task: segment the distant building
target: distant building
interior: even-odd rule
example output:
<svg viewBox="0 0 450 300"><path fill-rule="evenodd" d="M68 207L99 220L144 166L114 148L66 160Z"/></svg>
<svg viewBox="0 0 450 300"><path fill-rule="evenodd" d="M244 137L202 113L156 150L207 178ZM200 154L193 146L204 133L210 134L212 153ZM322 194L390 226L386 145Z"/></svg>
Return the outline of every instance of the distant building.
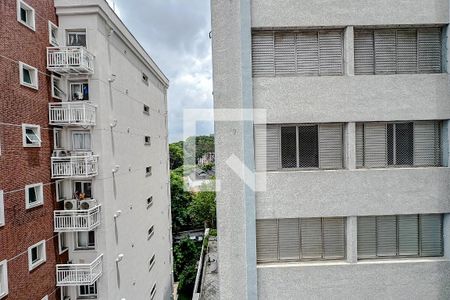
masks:
<svg viewBox="0 0 450 300"><path fill-rule="evenodd" d="M215 109L261 109L266 111L266 120L247 115L251 121L215 122L217 180L221 188L217 193L219 285L220 299L450 299L450 244L449 123L450 115L449 60L449 0L366 1L354 0L245 0L227 1L213 0L212 5L212 33L214 100ZM242 161L251 172L244 172L245 182L238 176L240 170L229 166L229 158ZM266 176L267 189L254 191L251 182L259 183L262 176Z"/></svg>
<svg viewBox="0 0 450 300"><path fill-rule="evenodd" d="M197 164L200 166L204 166L208 164L214 164L215 162L215 153L213 152L207 152L209 153L205 153L201 158L200 157Z"/></svg>
<svg viewBox="0 0 450 300"><path fill-rule="evenodd" d="M211 170L206 171L200 168L197 167L193 169L193 170L190 174L184 177L185 181L190 191L194 192L198 192L200 191L202 186L211 184L214 182L215 174L215 170L214 166Z"/></svg>

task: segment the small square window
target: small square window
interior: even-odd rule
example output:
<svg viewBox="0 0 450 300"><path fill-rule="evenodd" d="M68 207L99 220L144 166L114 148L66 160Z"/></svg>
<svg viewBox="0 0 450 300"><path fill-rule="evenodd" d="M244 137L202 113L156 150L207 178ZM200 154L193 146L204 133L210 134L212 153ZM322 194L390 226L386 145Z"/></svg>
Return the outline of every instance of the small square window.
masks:
<svg viewBox="0 0 450 300"><path fill-rule="evenodd" d="M90 285L83 285L79 286L78 290L78 294L83 300L84 298L91 299L96 299L97 295L97 283L95 282L94 284Z"/></svg>
<svg viewBox="0 0 450 300"><path fill-rule="evenodd" d="M0 298L1 298L5 297L8 293L8 278L7 265L7 261L6 259L0 262Z"/></svg>
<svg viewBox="0 0 450 300"><path fill-rule="evenodd" d="M62 180L58 180L55 182L56 192L56 198L57 202L59 202L65 200L66 200L64 188L64 181Z"/></svg>
<svg viewBox="0 0 450 300"><path fill-rule="evenodd" d="M35 31L35 13L34 9L23 1L22 0L18 0L17 3L17 20L22 24L26 26L32 30Z"/></svg>
<svg viewBox="0 0 450 300"><path fill-rule="evenodd" d="M23 124L22 126L23 142L23 146L26 147L41 147L41 140L40 127L39 125Z"/></svg>
<svg viewBox="0 0 450 300"><path fill-rule="evenodd" d="M80 81L76 82L71 82L70 85L70 101L84 101L89 100L89 85L88 81Z"/></svg>
<svg viewBox="0 0 450 300"><path fill-rule="evenodd" d="M152 174L152 168L153 167L149 166L147 167L146 168L146 176L151 176Z"/></svg>
<svg viewBox="0 0 450 300"><path fill-rule="evenodd" d="M150 259L148 263L149 265L149 271L152 269L156 262L156 256L154 253L153 255Z"/></svg>
<svg viewBox="0 0 450 300"><path fill-rule="evenodd" d="M55 47L59 46L58 45L58 28L55 24L50 21L48 21L49 40L49 44Z"/></svg>
<svg viewBox="0 0 450 300"><path fill-rule="evenodd" d="M148 76L144 73L142 73L142 79L144 83L148 85L148 80L149 80Z"/></svg>
<svg viewBox="0 0 450 300"><path fill-rule="evenodd" d="M54 75L52 75L51 78L51 83L52 97L56 99L62 100L66 94L64 91L64 90L61 78Z"/></svg>
<svg viewBox="0 0 450 300"><path fill-rule="evenodd" d="M76 235L75 246L77 250L90 250L95 249L96 243L95 235L95 231L91 231L87 232L77 232Z"/></svg>
<svg viewBox="0 0 450 300"><path fill-rule="evenodd" d="M20 84L27 87L38 90L38 70L35 68L22 62L19 62L19 66Z"/></svg>
<svg viewBox="0 0 450 300"><path fill-rule="evenodd" d="M72 46L85 47L87 46L86 37L86 31L68 31L67 34L67 46Z"/></svg>
<svg viewBox="0 0 450 300"><path fill-rule="evenodd" d="M28 253L29 271L33 270L34 269L45 262L46 260L46 244L45 240L43 240L38 243L28 248Z"/></svg>
<svg viewBox="0 0 450 300"><path fill-rule="evenodd" d="M145 136L144 140L144 144L147 145L151 145L151 137L149 136Z"/></svg>
<svg viewBox="0 0 450 300"><path fill-rule="evenodd" d="M149 196L151 197L147 198L147 209L151 207L153 204L153 196Z"/></svg>
<svg viewBox="0 0 450 300"><path fill-rule="evenodd" d="M148 239L150 239L154 234L154 225L153 225L149 228L148 233Z"/></svg>
<svg viewBox="0 0 450 300"><path fill-rule="evenodd" d="M156 294L156 283L154 283L152 287L150 295L150 299L154 299Z"/></svg>
<svg viewBox="0 0 450 300"><path fill-rule="evenodd" d="M68 249L66 238L66 234L64 232L60 232L59 234L58 232L58 244L59 254L61 254L67 251Z"/></svg>
<svg viewBox="0 0 450 300"><path fill-rule="evenodd" d="M38 206L43 205L44 201L43 194L43 186L42 182L37 184L27 185L25 188L25 193L26 209L32 208Z"/></svg>
<svg viewBox="0 0 450 300"><path fill-rule="evenodd" d="M144 104L143 108L143 112L146 114L149 114L150 110L150 107L149 106Z"/></svg>
<svg viewBox="0 0 450 300"><path fill-rule="evenodd" d="M4 204L4 195L3 190L0 190L0 227L5 225L5 221ZM0 294L1 296L1 292Z"/></svg>

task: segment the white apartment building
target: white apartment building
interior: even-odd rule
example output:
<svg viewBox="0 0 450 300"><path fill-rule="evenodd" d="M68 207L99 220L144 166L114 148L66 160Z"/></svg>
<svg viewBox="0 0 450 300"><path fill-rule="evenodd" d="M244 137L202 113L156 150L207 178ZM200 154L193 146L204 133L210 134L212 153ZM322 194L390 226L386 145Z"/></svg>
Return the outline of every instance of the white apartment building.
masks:
<svg viewBox="0 0 450 300"><path fill-rule="evenodd" d="M54 149L52 159L52 178L56 180L56 191L62 208L54 212L55 231L60 235L60 252L68 251L69 264L57 264L57 286L61 287L62 299L94 298L99 299L170 299L172 292L171 224L168 163L167 96L168 80L151 58L104 0L55 0L55 6L60 25L50 25L53 47L47 48L47 69L52 72L52 90L54 101L49 107L49 121L54 127Z"/></svg>
<svg viewBox="0 0 450 300"><path fill-rule="evenodd" d="M212 25L214 96L215 109L260 109L266 111L266 121L256 117L251 121L216 122L216 174L221 190L217 193L219 285L222 299L450 299L450 234L449 135L450 103L448 49L449 0L368 1L251 0L222 1L212 0ZM267 178L266 191L253 191L226 162L234 154L255 174L246 176L246 182L260 182L263 174Z"/></svg>

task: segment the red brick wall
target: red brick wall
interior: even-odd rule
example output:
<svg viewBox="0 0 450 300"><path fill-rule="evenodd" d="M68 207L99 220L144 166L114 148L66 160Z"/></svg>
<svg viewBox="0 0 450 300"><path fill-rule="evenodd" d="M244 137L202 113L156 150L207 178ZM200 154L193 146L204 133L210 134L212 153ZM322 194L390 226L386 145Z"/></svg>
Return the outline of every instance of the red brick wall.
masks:
<svg viewBox="0 0 450 300"><path fill-rule="evenodd" d="M53 211L56 205L54 184L44 185L44 205L31 209L25 210L25 185L36 183L51 183L50 162L53 134L48 125L48 104L51 100L50 93L50 78L46 68L46 48L49 44L48 31L48 19L57 25L53 0L24 0L35 9L36 32L17 22L16 0L0 0L0 145L1 149L0 162L0 190L4 190L5 217L6 225L0 228L0 261L8 259L8 274L9 294L5 299L29 300L40 299L46 295L51 299L59 299L59 289L55 291L55 264L67 261L67 257L59 257L57 236L53 231ZM39 69L39 90L34 90L20 85L18 60ZM47 262L32 271L28 271L28 247L44 239L47 240L46 247ZM38 148L23 148L21 123L41 125L42 146ZM4 123L15 124L19 126L4 125Z"/></svg>

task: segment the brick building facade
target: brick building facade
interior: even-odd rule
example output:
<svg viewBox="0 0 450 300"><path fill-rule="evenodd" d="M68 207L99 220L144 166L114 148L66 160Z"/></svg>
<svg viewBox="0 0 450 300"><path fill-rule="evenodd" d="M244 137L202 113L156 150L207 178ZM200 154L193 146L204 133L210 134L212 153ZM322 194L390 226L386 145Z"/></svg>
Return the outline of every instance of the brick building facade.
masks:
<svg viewBox="0 0 450 300"><path fill-rule="evenodd" d="M48 124L48 104L51 100L50 76L46 69L46 49L49 45L49 21L57 25L53 0L29 0L25 2L12 0L0 0L0 66L1 72L0 85L2 91L0 97L0 193L3 192L3 206L0 201L0 216L4 215L4 225L0 222L0 262L7 271L6 281L0 272L0 299L56 299L61 298L55 282L55 264L67 261L66 257L59 255L58 236L53 230L53 211L56 207L55 188L51 178L50 159L53 146L53 132ZM22 124L30 124L40 126L40 147L24 147L24 132ZM38 200L36 205L26 209L26 185L42 183L41 189L43 198ZM29 247L45 240L45 259L34 267L30 267ZM37 89L20 83L37 74ZM21 71L21 62L37 69L37 73L30 71L25 75ZM34 197L40 198L38 190L34 190ZM24 23L19 21L25 19Z"/></svg>

